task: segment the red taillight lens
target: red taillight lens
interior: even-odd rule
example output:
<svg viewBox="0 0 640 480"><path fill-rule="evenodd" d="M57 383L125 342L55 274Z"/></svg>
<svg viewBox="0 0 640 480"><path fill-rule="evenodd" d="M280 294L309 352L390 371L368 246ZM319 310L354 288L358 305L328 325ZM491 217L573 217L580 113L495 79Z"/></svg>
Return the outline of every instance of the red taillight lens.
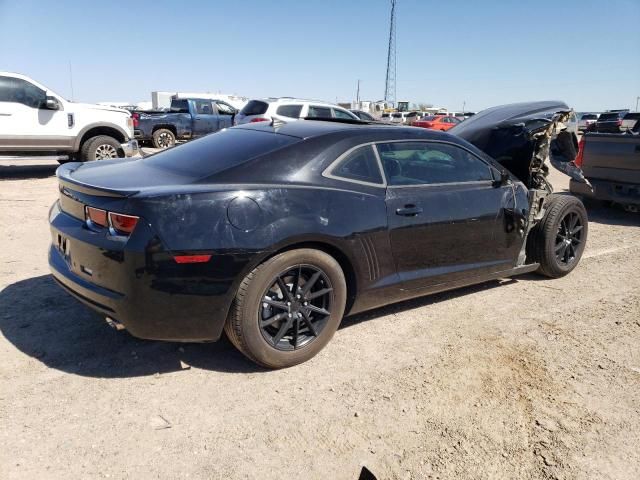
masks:
<svg viewBox="0 0 640 480"><path fill-rule="evenodd" d="M109 223L114 230L119 233L127 235L131 234L135 227L140 217L134 216L126 215L110 212L108 214L109 219Z"/></svg>
<svg viewBox="0 0 640 480"><path fill-rule="evenodd" d="M267 121L270 119L264 118L254 118L249 122L251 123Z"/></svg>
<svg viewBox="0 0 640 480"><path fill-rule="evenodd" d="M176 263L180 264L201 263L205 263L209 261L212 255L178 255L173 257Z"/></svg>
<svg viewBox="0 0 640 480"><path fill-rule="evenodd" d="M576 157L574 161L574 162L578 167L582 167L583 161L585 139L583 136L579 142L578 147L579 147L577 156Z"/></svg>
<svg viewBox="0 0 640 480"><path fill-rule="evenodd" d="M133 124L134 128L135 128L139 127L139 123L140 115L139 113L134 113L132 114Z"/></svg>
<svg viewBox="0 0 640 480"><path fill-rule="evenodd" d="M107 215L107 211L87 206L85 208L85 219L90 221L92 223L101 227L108 227Z"/></svg>

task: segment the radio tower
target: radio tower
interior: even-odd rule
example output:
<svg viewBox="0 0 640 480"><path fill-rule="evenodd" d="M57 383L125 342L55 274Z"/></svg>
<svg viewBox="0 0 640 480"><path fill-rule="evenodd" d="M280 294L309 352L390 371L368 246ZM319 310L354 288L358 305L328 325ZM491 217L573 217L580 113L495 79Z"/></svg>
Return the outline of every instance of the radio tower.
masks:
<svg viewBox="0 0 640 480"><path fill-rule="evenodd" d="M394 106L396 102L396 44L395 21L395 12L396 0L391 0L391 9L390 26L388 48L387 67L386 71L385 90L384 101Z"/></svg>

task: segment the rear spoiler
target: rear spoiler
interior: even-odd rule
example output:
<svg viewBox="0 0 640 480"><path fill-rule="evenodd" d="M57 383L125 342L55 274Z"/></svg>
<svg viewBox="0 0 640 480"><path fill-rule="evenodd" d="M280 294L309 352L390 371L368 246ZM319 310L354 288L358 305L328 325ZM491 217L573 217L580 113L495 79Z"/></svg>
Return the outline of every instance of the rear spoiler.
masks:
<svg viewBox="0 0 640 480"><path fill-rule="evenodd" d="M122 190L106 188L79 182L72 178L72 173L83 164L80 162L74 162L61 165L56 171L56 175L60 185L60 191L65 193L65 190L70 190L89 195L107 197L118 197L123 198L132 196L140 192L137 190Z"/></svg>

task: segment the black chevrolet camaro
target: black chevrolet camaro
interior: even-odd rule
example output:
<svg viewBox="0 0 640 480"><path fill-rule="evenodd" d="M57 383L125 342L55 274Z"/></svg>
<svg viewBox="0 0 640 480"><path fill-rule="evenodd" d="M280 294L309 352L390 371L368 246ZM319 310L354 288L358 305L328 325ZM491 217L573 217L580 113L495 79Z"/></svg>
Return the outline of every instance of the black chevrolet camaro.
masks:
<svg viewBox="0 0 640 480"><path fill-rule="evenodd" d="M287 367L311 358L329 342L344 316L410 298L490 280L536 271L553 278L567 274L577 265L585 246L588 222L582 202L571 196L554 194L546 179L549 161L579 181L585 181L574 163L576 138L563 124L572 111L561 102L541 102L492 108L471 117L447 133L415 128L351 122L304 120L284 124L267 122L231 128L143 159L64 164L58 170L60 196L49 212L52 237L49 260L53 276L66 291L137 336L148 339L187 341L216 341L224 330L234 345L253 361L268 367Z"/></svg>

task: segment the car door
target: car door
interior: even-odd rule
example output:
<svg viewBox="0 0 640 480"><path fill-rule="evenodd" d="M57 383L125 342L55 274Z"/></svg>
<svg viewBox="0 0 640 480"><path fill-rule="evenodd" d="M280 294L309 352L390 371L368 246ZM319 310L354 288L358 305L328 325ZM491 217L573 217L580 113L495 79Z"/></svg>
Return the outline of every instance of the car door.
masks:
<svg viewBox="0 0 640 480"><path fill-rule="evenodd" d="M195 99L197 100L193 100L195 111L193 131L195 137L202 136L218 130L218 117L213 108L211 100Z"/></svg>
<svg viewBox="0 0 640 480"><path fill-rule="evenodd" d="M71 132L67 114L62 110L63 104L58 100L58 110L46 108L47 91L23 79L5 76L0 76L0 150L34 151L43 150L71 150L75 137Z"/></svg>
<svg viewBox="0 0 640 480"><path fill-rule="evenodd" d="M218 116L218 129L228 128L233 126L233 119L236 113L236 109L230 105L222 101L217 100L213 102L213 103L216 108Z"/></svg>
<svg viewBox="0 0 640 480"><path fill-rule="evenodd" d="M517 241L515 229L504 229L505 209L513 206L512 186L494 181L495 171L488 163L462 147L444 142L403 141L377 144L377 148L387 179L386 199L390 242L398 273L406 289L422 288L457 280L464 277L477 276L508 269L514 265L521 243Z"/></svg>

